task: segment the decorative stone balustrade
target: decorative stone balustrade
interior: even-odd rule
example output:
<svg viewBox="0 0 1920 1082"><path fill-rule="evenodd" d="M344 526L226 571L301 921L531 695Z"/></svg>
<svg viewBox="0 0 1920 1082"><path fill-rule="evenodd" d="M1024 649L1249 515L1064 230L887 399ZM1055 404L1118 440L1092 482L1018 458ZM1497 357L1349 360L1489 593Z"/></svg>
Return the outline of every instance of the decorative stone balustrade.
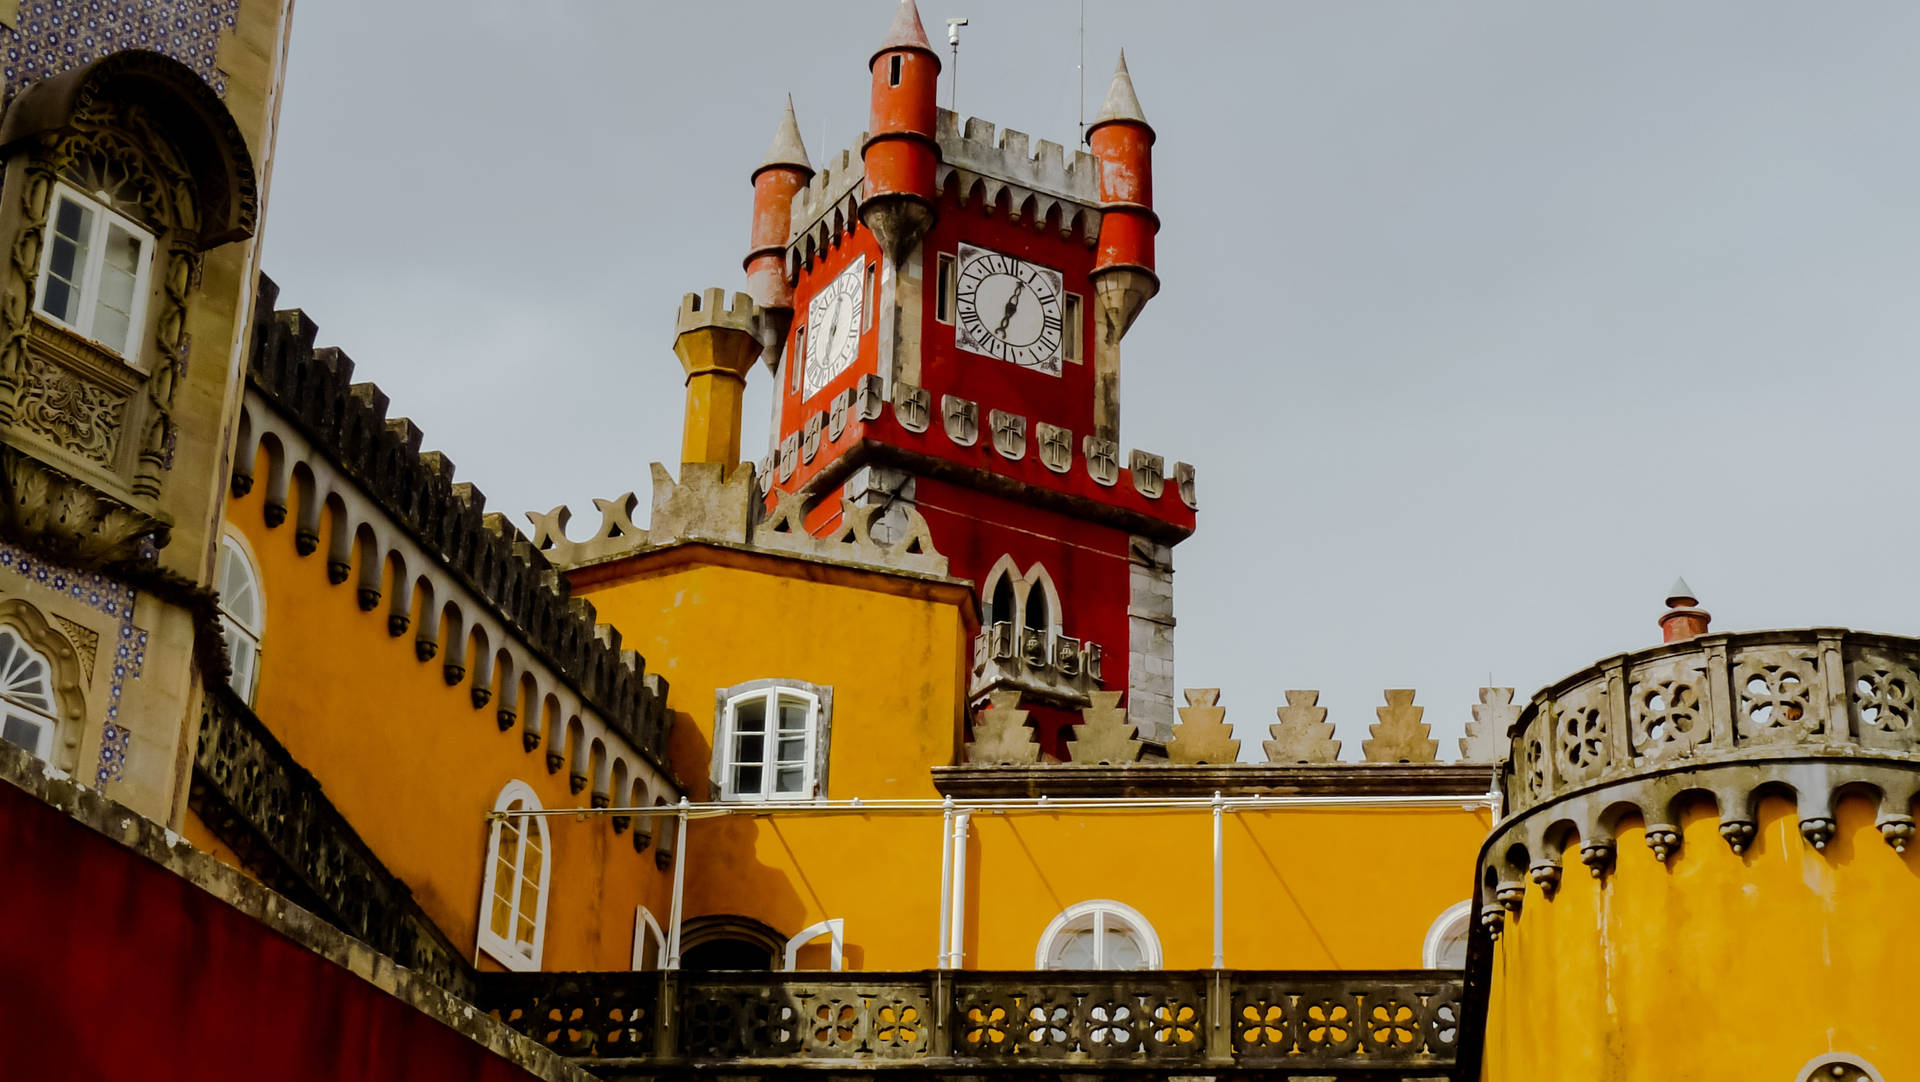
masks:
<svg viewBox="0 0 1920 1082"><path fill-rule="evenodd" d="M1721 836L1738 852L1754 837L1758 802L1771 791L1796 799L1801 832L1815 848L1823 847L1834 831L1834 802L1843 788L1870 793L1879 800L1878 826L1889 844L1902 850L1915 833L1912 802L1920 791L1920 641L1830 628L1704 636L1607 659L1539 692L1512 723L1501 783L1509 816L1485 847L1483 921L1497 929L1503 913L1519 908L1525 874L1551 894L1560 876L1560 856L1576 836L1580 859L1599 877L1615 860L1615 826L1628 815L1642 818L1647 842L1662 862L1678 851L1680 806L1698 798L1717 805Z"/></svg>
<svg viewBox="0 0 1920 1082"><path fill-rule="evenodd" d="M1091 702L1090 693L1099 689L1102 675L1102 649L1099 644L1049 632L1020 627L1005 621L987 627L975 638L970 697L975 699L995 690L1014 690L1063 705L1086 706Z"/></svg>
<svg viewBox="0 0 1920 1082"><path fill-rule="evenodd" d="M607 1078L655 1076L664 1070L713 1071L794 1066L831 1070L896 1069L980 1076L1014 1070L1166 1076L1255 1068L1279 1077L1365 1073L1373 1077L1428 1077L1446 1073L1454 1064L1463 977L1456 971L1270 972L1257 971L1077 972L994 972L961 970L896 973L658 973L482 974L478 1002L503 1022Z"/></svg>

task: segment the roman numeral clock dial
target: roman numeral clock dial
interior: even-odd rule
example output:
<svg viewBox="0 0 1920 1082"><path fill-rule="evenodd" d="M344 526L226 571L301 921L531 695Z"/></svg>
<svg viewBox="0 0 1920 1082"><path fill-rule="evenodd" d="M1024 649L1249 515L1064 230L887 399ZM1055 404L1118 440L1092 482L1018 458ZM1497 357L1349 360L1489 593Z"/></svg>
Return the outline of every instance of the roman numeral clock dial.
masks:
<svg viewBox="0 0 1920 1082"><path fill-rule="evenodd" d="M856 261L813 297L808 307L804 365L803 398L810 398L851 365L856 357L864 321L863 300L866 259Z"/></svg>
<svg viewBox="0 0 1920 1082"><path fill-rule="evenodd" d="M1063 355L1063 279L1058 271L1004 254L961 244L956 253L955 318L957 347L1056 376L1061 375Z"/></svg>

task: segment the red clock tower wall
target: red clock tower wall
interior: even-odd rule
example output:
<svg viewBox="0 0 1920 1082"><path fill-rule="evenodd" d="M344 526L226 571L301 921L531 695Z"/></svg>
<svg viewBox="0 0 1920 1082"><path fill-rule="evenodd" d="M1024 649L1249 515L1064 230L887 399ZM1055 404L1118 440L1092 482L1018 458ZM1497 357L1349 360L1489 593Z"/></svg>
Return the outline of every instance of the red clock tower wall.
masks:
<svg viewBox="0 0 1920 1082"><path fill-rule="evenodd" d="M790 493L806 501L808 529L823 534L841 527L841 501L915 506L954 575L976 583L988 628L976 646L974 690L1019 689L1048 755L1071 758L1068 730L1093 690L1125 691L1131 718L1148 740L1167 740L1173 721L1171 547L1194 529L1193 471L1138 451L1124 453L1118 442L1119 340L1154 289L1149 147L1152 140L1123 63L1093 133L1095 154L1079 152L935 109L938 66L911 0L905 0L872 63L872 131L787 194L791 230L786 247L791 328L769 345L777 381L774 453L759 468L770 502ZM765 276L768 248L757 226L750 268ZM765 218L763 183L756 185L756 222Z"/></svg>

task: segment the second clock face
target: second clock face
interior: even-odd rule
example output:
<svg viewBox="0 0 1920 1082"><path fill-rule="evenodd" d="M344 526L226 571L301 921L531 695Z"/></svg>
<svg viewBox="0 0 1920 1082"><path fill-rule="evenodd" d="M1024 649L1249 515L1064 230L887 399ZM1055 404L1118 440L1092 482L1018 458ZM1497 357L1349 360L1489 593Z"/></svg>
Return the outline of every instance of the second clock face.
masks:
<svg viewBox="0 0 1920 1082"><path fill-rule="evenodd" d="M1058 271L1007 255L961 243L956 253L955 320L957 347L1057 376L1061 374L1063 334L1063 279Z"/></svg>
<svg viewBox="0 0 1920 1082"><path fill-rule="evenodd" d="M863 301L866 260L862 258L851 265L811 299L809 304L805 348L803 398L810 398L851 365L856 356L864 318Z"/></svg>

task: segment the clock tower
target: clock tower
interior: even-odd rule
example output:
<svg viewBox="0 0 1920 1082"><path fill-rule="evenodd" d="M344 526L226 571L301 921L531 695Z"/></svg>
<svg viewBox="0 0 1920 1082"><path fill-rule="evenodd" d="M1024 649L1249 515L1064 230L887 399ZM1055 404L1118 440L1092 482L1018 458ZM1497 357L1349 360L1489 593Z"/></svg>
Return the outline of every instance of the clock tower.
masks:
<svg viewBox="0 0 1920 1082"><path fill-rule="evenodd" d="M768 501L800 498L812 533L840 530L843 502L917 508L954 573L978 589L984 628L971 659L974 700L1016 691L1047 756L1073 759L1072 726L1099 692L1120 692L1142 739L1163 744L1173 726L1172 546L1191 534L1196 520L1193 469L1120 444L1120 347L1127 330L1156 290L1151 175L1152 140L1123 56L1083 152L937 108L940 59L926 38L914 0L904 0L871 61L870 131L815 171L807 159L789 106L767 161L756 170L753 242L747 265L753 298L768 311L763 357L777 380L772 452L758 470ZM878 531L905 515L876 517Z"/></svg>

